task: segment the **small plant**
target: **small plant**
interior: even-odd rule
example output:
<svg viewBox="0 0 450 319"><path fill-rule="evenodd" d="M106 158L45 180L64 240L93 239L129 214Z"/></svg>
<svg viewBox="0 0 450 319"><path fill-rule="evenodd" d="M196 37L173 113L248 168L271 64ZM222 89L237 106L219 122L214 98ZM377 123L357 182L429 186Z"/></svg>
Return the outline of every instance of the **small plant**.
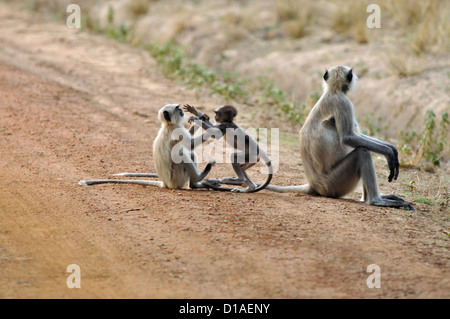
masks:
<svg viewBox="0 0 450 319"><path fill-rule="evenodd" d="M426 198L416 197L415 196L414 201L417 202L429 205L433 205L433 201L429 199Z"/></svg>
<svg viewBox="0 0 450 319"><path fill-rule="evenodd" d="M245 78L241 78L237 75L229 72L220 73L209 69L187 58L182 50L172 43L160 44L152 42L147 45L147 49L151 55L155 58L165 75L173 79L178 79L187 83L190 88L205 88L209 89L211 93L221 95L226 101L235 101L251 105L251 104L258 103L262 105L269 105L280 116L284 117L293 124L301 123L305 117L305 112L306 104L302 103L300 106L283 91L277 88L271 80L261 77L256 84ZM320 97L320 93L316 92L309 97L308 105L311 103L315 104ZM257 97L253 99L250 98L250 92Z"/></svg>
<svg viewBox="0 0 450 319"><path fill-rule="evenodd" d="M107 15L107 26L102 30L98 25L98 23L93 25L91 20L87 20L83 27L86 27L92 29L97 32L105 33L109 37L113 39L117 40L123 43L125 43L129 40L130 30L122 22L119 26L115 26L114 23L115 12L113 6L109 4Z"/></svg>
<svg viewBox="0 0 450 319"><path fill-rule="evenodd" d="M286 118L291 124L295 125L303 122L305 118L305 113L306 107L312 103L315 104L320 96L317 98L315 93L311 94L308 101L299 105L294 99L289 97L287 93L275 87L273 81L266 78L259 78L259 85L257 89L258 95L256 99L257 103L271 105L279 116Z"/></svg>
<svg viewBox="0 0 450 319"><path fill-rule="evenodd" d="M172 43L160 44L152 42L147 45L147 49L151 55L155 58L165 75L173 79L178 79L186 82L190 88L208 88L212 93L220 95L228 101L236 101L245 102L248 96L248 92L245 88L245 80L241 79L236 75L229 72L219 73L202 66L187 58L182 50Z"/></svg>
<svg viewBox="0 0 450 319"><path fill-rule="evenodd" d="M113 6L110 4L108 7L107 18L107 22L109 25L113 24L114 20L115 12Z"/></svg>
<svg viewBox="0 0 450 319"><path fill-rule="evenodd" d="M412 193L414 190L414 184L416 183L413 179L411 182L410 180L408 187L407 185L408 191Z"/></svg>
<svg viewBox="0 0 450 319"><path fill-rule="evenodd" d="M445 136L447 132L447 128L449 124L448 113L444 112L442 115L440 123L440 130L436 135L435 130L436 126L435 121L436 114L431 110L427 110L425 120L425 129L420 139L420 147L419 151L416 156L416 165L419 166L423 158L429 161L435 166L440 166L440 155L443 151L445 142L444 143Z"/></svg>
<svg viewBox="0 0 450 319"><path fill-rule="evenodd" d="M425 128L419 135L415 130L407 131L402 131L400 134L400 139L403 145L399 147L399 150L402 155L402 166L411 167L420 167L424 160L439 168L441 160L441 155L444 151L446 137L448 133L448 127L450 123L448 113L444 112L441 117L438 131L436 130L435 113L431 110L427 110L425 118Z"/></svg>
<svg viewBox="0 0 450 319"><path fill-rule="evenodd" d="M118 26L120 27L115 27L111 26L107 28L107 35L111 38L115 39L122 43L126 43L128 39L127 37L129 34L129 30L123 23Z"/></svg>
<svg viewBox="0 0 450 319"><path fill-rule="evenodd" d="M383 130L387 130L387 125L382 126L382 118L380 117L377 118L376 123L373 118L374 117L374 113L372 111L371 113L365 114L361 120L360 121L361 130L363 134L371 136L376 136L381 134Z"/></svg>

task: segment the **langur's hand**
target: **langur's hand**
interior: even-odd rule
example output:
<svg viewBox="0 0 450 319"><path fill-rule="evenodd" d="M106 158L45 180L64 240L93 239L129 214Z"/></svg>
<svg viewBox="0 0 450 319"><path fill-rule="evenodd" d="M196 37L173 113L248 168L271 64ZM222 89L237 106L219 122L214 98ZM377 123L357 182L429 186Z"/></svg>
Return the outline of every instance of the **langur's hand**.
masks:
<svg viewBox="0 0 450 319"><path fill-rule="evenodd" d="M193 114L197 116L198 115L197 111L195 107L189 105L189 104L185 104L187 105L183 105L185 106L183 107L185 111Z"/></svg>
<svg viewBox="0 0 450 319"><path fill-rule="evenodd" d="M392 145L391 147L394 153L395 167L395 172L394 179L397 180L399 173L399 168L400 164L398 158L398 152L396 148Z"/></svg>
<svg viewBox="0 0 450 319"><path fill-rule="evenodd" d="M393 179L397 180L399 173L399 166L398 153L396 149L394 148L393 150L391 147L392 152L393 153L387 156L386 157L388 164L390 172L388 179L389 182L392 182Z"/></svg>
<svg viewBox="0 0 450 319"><path fill-rule="evenodd" d="M199 119L198 117L193 115L194 116L190 116L188 120L188 123L191 124L195 121L199 120Z"/></svg>

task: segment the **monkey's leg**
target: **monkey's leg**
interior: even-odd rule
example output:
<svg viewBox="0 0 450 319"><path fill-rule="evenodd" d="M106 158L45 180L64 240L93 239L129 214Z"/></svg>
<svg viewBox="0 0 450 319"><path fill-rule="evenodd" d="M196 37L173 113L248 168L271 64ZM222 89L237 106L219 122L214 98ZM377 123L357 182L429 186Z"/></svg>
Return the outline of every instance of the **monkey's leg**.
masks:
<svg viewBox="0 0 450 319"><path fill-rule="evenodd" d="M370 153L371 152L364 148L357 148L359 156L359 160L361 164L361 176L363 183L365 202L372 205L378 206L400 208L404 208L410 210L414 210L411 204L407 203L401 198L395 195L384 195L379 193L378 183L377 181L375 167Z"/></svg>
<svg viewBox="0 0 450 319"><path fill-rule="evenodd" d="M244 193L252 191L257 188L256 187L256 186L251 180L245 171L247 169L251 167L257 163L250 163L244 162L245 163L240 162L244 157L242 156L246 153L243 152L239 153L233 153L231 156L232 162L232 166L234 170L238 177L238 180L242 181L242 185L244 185L248 186L244 189L235 188L231 191L234 192L240 192Z"/></svg>
<svg viewBox="0 0 450 319"><path fill-rule="evenodd" d="M243 189L237 188L232 189L231 191L233 192L240 193L244 193L252 191L256 189L256 185L251 181L246 172L242 169L242 165L238 163L233 163L232 165L235 171L238 176L242 176L244 179L243 185L246 185L247 187Z"/></svg>
<svg viewBox="0 0 450 319"><path fill-rule="evenodd" d="M397 207L407 209L405 210L415 211L415 209L410 203L406 202L400 197L393 194L386 195L384 194L380 194L381 199L386 203L392 203L395 205L390 205L386 207ZM383 204L381 205L377 205L380 206L387 206ZM375 205L377 204L372 204Z"/></svg>
<svg viewBox="0 0 450 319"><path fill-rule="evenodd" d="M336 164L325 178L331 182L323 194L323 190L319 190L319 193L324 196L340 197L352 191L356 186L360 178L362 178L365 203L370 205L410 209L413 207L395 195L391 196L380 195L375 168L370 151L365 148L356 148Z"/></svg>
<svg viewBox="0 0 450 319"><path fill-rule="evenodd" d="M203 171L204 172L199 172L197 166L195 162L189 161L183 163L183 165L189 177L190 181L190 187L192 188L196 188L203 187L203 185L199 184L209 173L212 168L215 164L215 163L214 159L208 163Z"/></svg>
<svg viewBox="0 0 450 319"><path fill-rule="evenodd" d="M244 176L241 172L241 168L236 169L234 166L235 164L240 165L238 162L237 155L239 153L232 153L231 156L231 160L232 166L234 170L237 174L238 176L237 178L227 177L217 180L218 181L222 184L241 186L242 186L246 180Z"/></svg>
<svg viewBox="0 0 450 319"><path fill-rule="evenodd" d="M256 189L257 185L251 181L251 180L246 172L246 170L254 166L257 163L243 163L245 164L240 164L238 167L236 164L235 169L236 172L236 169L240 170L245 179L244 184L247 185L247 188L243 190L236 189L233 191L238 192L247 192Z"/></svg>
<svg viewBox="0 0 450 319"><path fill-rule="evenodd" d="M245 181L245 179L235 178L227 177L225 178L216 180L220 183L223 184L231 185L242 186Z"/></svg>
<svg viewBox="0 0 450 319"><path fill-rule="evenodd" d="M231 160L232 166L238 177L236 178L226 177L219 180L221 184L233 185L242 186L246 180L244 175L242 174L242 170L240 169L240 165L237 160L237 154L239 153L232 153L231 156Z"/></svg>
<svg viewBox="0 0 450 319"><path fill-rule="evenodd" d="M197 132L200 127L201 126L196 125L195 122L191 125L191 126L188 131L189 131L189 132L192 136Z"/></svg>

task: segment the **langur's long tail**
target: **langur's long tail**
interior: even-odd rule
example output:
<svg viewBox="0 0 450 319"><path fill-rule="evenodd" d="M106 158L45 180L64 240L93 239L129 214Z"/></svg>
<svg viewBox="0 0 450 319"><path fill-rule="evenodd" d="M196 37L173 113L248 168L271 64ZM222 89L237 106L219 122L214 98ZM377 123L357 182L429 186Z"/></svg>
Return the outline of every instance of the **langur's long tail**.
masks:
<svg viewBox="0 0 450 319"><path fill-rule="evenodd" d="M156 177L157 179L158 175L155 173L130 173L127 172L123 173L113 174L110 176L115 176L132 177Z"/></svg>
<svg viewBox="0 0 450 319"><path fill-rule="evenodd" d="M102 180L80 180L78 183L79 185L86 186L101 184L111 183L120 184L118 183L125 184L134 184L148 186L155 186L162 187L163 183L160 181L135 180L128 180L108 179L104 179Z"/></svg>
<svg viewBox="0 0 450 319"><path fill-rule="evenodd" d="M299 193L310 194L311 192L311 188L309 184L303 184L305 185L289 186L282 186L270 185L266 186L266 189L272 191L280 193Z"/></svg>
<svg viewBox="0 0 450 319"><path fill-rule="evenodd" d="M258 192L268 187L272 179L273 175L273 169L272 164L270 160L269 159L266 163L266 165L269 171L268 176L264 184L260 185L253 190L252 190L247 193L253 193Z"/></svg>
<svg viewBox="0 0 450 319"><path fill-rule="evenodd" d="M107 179L100 179L98 180L81 180L77 183L80 185L87 186L101 184L111 183L120 184L118 183L127 184L134 184L148 186L155 186L162 187L163 183L159 181L136 180L129 180ZM131 173L126 172L126 173L113 174L110 176L136 177L158 177L158 175L154 173Z"/></svg>

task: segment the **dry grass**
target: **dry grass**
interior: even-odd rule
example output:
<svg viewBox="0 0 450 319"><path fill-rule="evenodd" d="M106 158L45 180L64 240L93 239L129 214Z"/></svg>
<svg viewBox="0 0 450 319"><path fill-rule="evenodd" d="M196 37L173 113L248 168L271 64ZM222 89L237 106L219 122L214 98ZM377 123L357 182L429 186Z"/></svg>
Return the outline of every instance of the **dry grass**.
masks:
<svg viewBox="0 0 450 319"><path fill-rule="evenodd" d="M245 10L230 10L221 17L221 21L223 25L223 31L224 37L223 41L227 43L233 43L239 41L243 39L250 33L256 30L260 26L255 20L255 18L251 11Z"/></svg>
<svg viewBox="0 0 450 319"><path fill-rule="evenodd" d="M306 2L297 0L277 0L275 6L276 20L281 26L286 35L291 38L298 39L307 35L309 27L316 21L319 13L319 6L314 2L310 1Z"/></svg>
<svg viewBox="0 0 450 319"><path fill-rule="evenodd" d="M128 0L126 4L126 10L127 10L131 17L135 18L146 14L151 4L156 2L160 0Z"/></svg>
<svg viewBox="0 0 450 319"><path fill-rule="evenodd" d="M241 28L246 31L251 32L257 31L261 28L261 24L255 15L255 11L251 8L241 8L238 10L231 10L227 12L223 15L221 19L224 25L228 27L229 26L233 26Z"/></svg>
<svg viewBox="0 0 450 319"><path fill-rule="evenodd" d="M393 20L394 24L401 29L406 37L406 46L410 49L417 55L424 53L437 51L438 52L445 52L449 50L450 27L450 3L446 0L431 0L427 1L411 0L397 0L395 1L386 1L382 2L382 10L386 10L388 14L388 18Z"/></svg>
<svg viewBox="0 0 450 319"><path fill-rule="evenodd" d="M336 32L345 36L353 39L357 42L363 44L369 41L367 33L368 29L366 22L368 15L366 11L368 5L371 1L352 0L347 1L341 1L333 2L335 6L331 21L331 28Z"/></svg>
<svg viewBox="0 0 450 319"><path fill-rule="evenodd" d="M448 52L449 48L450 28L450 3L445 0L432 0L428 1L410 0L398 0L396 1L385 1L381 2L382 12L385 12L383 19L389 22L394 32L396 32L396 38L386 51L386 63L394 74L402 78L417 75L423 72L427 64L426 54Z"/></svg>
<svg viewBox="0 0 450 319"><path fill-rule="evenodd" d="M307 35L308 29L314 26L318 28L329 28L334 32L356 41L361 44L369 42L369 29L366 24L369 13L367 13L367 6L374 2L369 0L327 0L321 1L277 0L275 4L275 16L277 23L281 25L286 35L293 38L299 38ZM416 54L439 51L449 51L450 27L450 0L431 0L427 1L417 0L381 0L376 3L380 4L382 27L383 31L396 32L400 31L402 37L407 41L406 46Z"/></svg>
<svg viewBox="0 0 450 319"><path fill-rule="evenodd" d="M421 74L425 69L427 64L425 60L418 57L413 54L410 54L402 50L387 46L384 60L387 66L389 71L400 78L404 78Z"/></svg>

